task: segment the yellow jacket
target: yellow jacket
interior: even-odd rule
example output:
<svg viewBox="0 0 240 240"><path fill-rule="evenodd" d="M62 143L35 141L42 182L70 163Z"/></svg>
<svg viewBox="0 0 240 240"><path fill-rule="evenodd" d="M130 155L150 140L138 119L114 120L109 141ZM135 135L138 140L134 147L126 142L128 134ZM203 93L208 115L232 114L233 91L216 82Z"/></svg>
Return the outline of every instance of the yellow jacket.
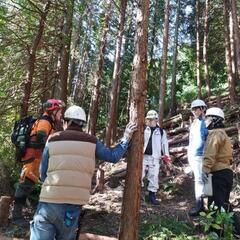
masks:
<svg viewBox="0 0 240 240"><path fill-rule="evenodd" d="M233 153L231 142L224 129L212 129L214 130L209 130L209 134L208 134L205 146L205 150L203 160L203 171L207 173L212 172L213 172L225 169L230 169L230 166L232 162L232 151Z"/></svg>

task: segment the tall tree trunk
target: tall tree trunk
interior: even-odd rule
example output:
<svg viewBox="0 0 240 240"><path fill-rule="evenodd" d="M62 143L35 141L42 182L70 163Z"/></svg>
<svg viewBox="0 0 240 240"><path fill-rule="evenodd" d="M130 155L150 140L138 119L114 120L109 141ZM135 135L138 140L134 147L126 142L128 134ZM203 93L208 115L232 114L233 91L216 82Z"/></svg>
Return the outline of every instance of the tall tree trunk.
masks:
<svg viewBox="0 0 240 240"><path fill-rule="evenodd" d="M141 177L143 153L142 151L143 147L143 139L144 111L146 95L146 83L147 61L147 32L148 28L149 6L149 0L138 0L137 21L137 29L135 37L135 54L133 62L132 83L130 114L130 121L136 121L138 125L138 131L134 134L131 147L129 151L126 180L125 181L125 186L123 198L122 211L119 240L137 240L138 238L139 218L141 181Z"/></svg>
<svg viewBox="0 0 240 240"><path fill-rule="evenodd" d="M74 80L77 74L77 67L79 64L80 59L79 59L78 55L79 55L80 46L79 48L80 43L82 26L82 16L83 18L82 14L79 18L78 22L78 26L76 30L74 35L75 35L73 42L74 42L73 45L72 52L73 52L71 61L70 62L70 70L69 81L69 85L70 95L73 96L73 92L75 84L75 80Z"/></svg>
<svg viewBox="0 0 240 240"><path fill-rule="evenodd" d="M63 29L63 45L61 55L60 66L59 73L59 77L61 89L60 94L60 99L64 101L65 103L67 102L68 90L68 71L70 55L71 38L72 32L72 22L73 16L74 0L66 0L65 5L66 3L65 16L65 21Z"/></svg>
<svg viewBox="0 0 240 240"><path fill-rule="evenodd" d="M209 19L208 21L209 15L209 0L205 0L205 11L204 28L204 33L203 50L203 58L204 72L204 76L206 84L206 91L209 98L211 95L210 81L209 77L208 64L208 51L207 53L208 44L209 26Z"/></svg>
<svg viewBox="0 0 240 240"><path fill-rule="evenodd" d="M34 71L35 71L36 56L37 50L41 41L45 26L47 15L49 11L51 3L51 0L47 1L42 12L41 12L38 30L30 50L29 49L28 65L28 69L26 79L24 85L24 95L22 104L21 109L21 117L28 115L29 101L31 94Z"/></svg>
<svg viewBox="0 0 240 240"><path fill-rule="evenodd" d="M229 31L230 47L231 61L232 73L234 81L235 83L236 81L236 72L237 64L235 54L236 53L234 43L234 37L233 20L232 12L230 9L229 14Z"/></svg>
<svg viewBox="0 0 240 240"><path fill-rule="evenodd" d="M157 38L156 34L157 26L158 22L157 24L157 18L159 9L158 4L159 0L155 0L154 7L154 12L153 23L153 27L151 39L151 43L150 43L151 45L149 55L149 60L150 58L149 64L149 68L148 72L150 73L151 70L153 66L154 60L153 58L154 54L154 47L156 43ZM150 74L149 75L150 77Z"/></svg>
<svg viewBox="0 0 240 240"><path fill-rule="evenodd" d="M86 93L86 86L87 86L90 69L89 53L91 48L91 41L89 41L90 35L91 37L92 25L92 14L90 10L87 14L87 28L85 31L84 38L82 39L81 46L82 51L81 52L79 59L79 64L77 76L76 81L74 81L73 85L72 96L73 100L80 105L83 105ZM90 3L89 8L91 8L92 7Z"/></svg>
<svg viewBox="0 0 240 240"><path fill-rule="evenodd" d="M120 115L121 116L123 115L121 113L125 112L128 112L130 99L130 91L129 89L127 96L128 96L125 104L126 108L123 108L120 114L116 113L116 116L118 116L118 118L116 117L113 118L112 131L112 141L113 143L117 141L117 123ZM125 38L124 44L122 50L123 48L122 56L126 56L127 54L128 48L131 44L132 40L133 41L131 37L128 37L132 34L133 18L134 17L131 17L126 31L125 30L126 34L124 35L128 36ZM116 111L118 111L118 105L120 88L121 88L120 84L119 83L116 98L117 96L117 104ZM129 88L131 88L131 83L132 81L130 80ZM128 115L126 121L130 118L129 117ZM123 64L124 61L123 60L121 64ZM131 13L128 15L132 16ZM119 77L121 74L122 73L119 73Z"/></svg>
<svg viewBox="0 0 240 240"><path fill-rule="evenodd" d="M118 91L120 83L120 75L119 75L121 71L121 58L122 40L124 31L125 17L126 10L127 4L127 0L121 0L120 3L120 17L118 35L117 33L116 47L114 63L114 67L112 81L112 86L110 94L110 105L108 115L108 121L106 129L106 142L107 146L110 146L113 142L112 143L113 137L112 139L113 135L112 129L113 131L113 125L115 121L115 118L117 118L117 109Z"/></svg>
<svg viewBox="0 0 240 240"><path fill-rule="evenodd" d="M171 98L170 115L172 116L176 114L177 105L176 98L176 75L177 65L178 47L178 42L179 24L179 20L180 4L180 0L177 0L177 4L176 2L177 8L176 13L175 30L174 46L173 59L173 69L172 74L171 91Z"/></svg>
<svg viewBox="0 0 240 240"><path fill-rule="evenodd" d="M236 100L236 96L235 83L232 70L232 64L231 53L230 40L229 21L229 4L228 0L223 0L223 9L224 21L225 39L225 49L226 61L227 69L228 83L230 96L230 100L232 104L234 104Z"/></svg>
<svg viewBox="0 0 240 240"><path fill-rule="evenodd" d="M237 62L237 71L239 77L240 75L240 33L238 17L237 5L237 1L235 0L231 0L231 5L233 21L234 37L235 46L235 50Z"/></svg>
<svg viewBox="0 0 240 240"><path fill-rule="evenodd" d="M201 98L202 94L201 95L201 90L202 86L200 72L200 23L199 19L200 11L199 0L196 0L196 72L197 82L198 94L198 98Z"/></svg>
<svg viewBox="0 0 240 240"><path fill-rule="evenodd" d="M104 56L106 48L107 40L107 34L109 30L108 26L109 26L110 15L111 11L111 4L112 4L111 0L107 2L108 6L105 14L105 18L103 30L101 39L100 44L100 51L98 59L98 65L97 70L95 74L94 81L94 87L92 95L91 100L88 119L88 132L91 134L95 135L99 108L101 91L100 92L102 78L104 61Z"/></svg>
<svg viewBox="0 0 240 240"><path fill-rule="evenodd" d="M169 32L168 34L169 28L169 0L165 0L165 8L164 23L163 42L163 51L161 61L161 76L160 87L159 106L159 123L161 127L162 125L164 116L165 96L166 92L166 88L167 68L167 60L168 48L168 44Z"/></svg>

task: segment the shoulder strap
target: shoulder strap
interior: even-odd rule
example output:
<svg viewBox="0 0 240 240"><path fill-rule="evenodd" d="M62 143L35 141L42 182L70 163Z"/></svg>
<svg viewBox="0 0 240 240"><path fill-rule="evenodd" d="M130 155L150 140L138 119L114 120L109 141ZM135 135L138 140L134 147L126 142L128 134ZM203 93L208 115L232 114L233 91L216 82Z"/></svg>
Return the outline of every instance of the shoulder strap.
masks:
<svg viewBox="0 0 240 240"><path fill-rule="evenodd" d="M48 132L48 136L50 134L52 129L56 129L54 127L54 123L51 117L47 115L43 115L39 118L37 119L42 120L44 120L48 121L51 125L51 129L49 133Z"/></svg>
<svg viewBox="0 0 240 240"><path fill-rule="evenodd" d="M161 136L163 136L163 129L158 125L157 124L157 128L159 128Z"/></svg>
<svg viewBox="0 0 240 240"><path fill-rule="evenodd" d="M51 117L47 115L43 115L38 119L43 120L47 120L51 125L53 129L53 127L54 123Z"/></svg>

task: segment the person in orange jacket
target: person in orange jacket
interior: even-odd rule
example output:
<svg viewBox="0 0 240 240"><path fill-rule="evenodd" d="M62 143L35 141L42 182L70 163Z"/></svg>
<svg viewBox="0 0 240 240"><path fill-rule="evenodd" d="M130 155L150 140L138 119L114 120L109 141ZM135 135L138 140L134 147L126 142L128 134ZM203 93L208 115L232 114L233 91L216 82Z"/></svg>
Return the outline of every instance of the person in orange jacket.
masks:
<svg viewBox="0 0 240 240"><path fill-rule="evenodd" d="M29 224L24 218L22 214L22 209L26 202L27 197L31 192L35 183L37 183L39 179L39 167L42 155L43 150L48 137L55 129L56 124L61 121L62 113L62 108L64 107L64 103L60 100L54 99L48 99L43 105L44 114L35 122L32 128L30 136L30 142L26 150L25 154L21 159L23 167L20 176L19 183L16 189L14 199L14 204L12 214L12 223L13 223L19 226L28 226Z"/></svg>

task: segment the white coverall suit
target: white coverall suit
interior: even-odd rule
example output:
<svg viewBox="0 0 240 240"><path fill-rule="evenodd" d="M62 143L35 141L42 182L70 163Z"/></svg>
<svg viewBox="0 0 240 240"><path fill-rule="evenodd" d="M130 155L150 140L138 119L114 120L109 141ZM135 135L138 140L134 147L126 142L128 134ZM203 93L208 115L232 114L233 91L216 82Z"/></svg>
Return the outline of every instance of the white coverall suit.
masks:
<svg viewBox="0 0 240 240"><path fill-rule="evenodd" d="M152 138L152 155L148 155L144 154L143 163L142 174L142 187L144 186L143 179L144 178L146 174L146 170L148 170L147 174L147 178L149 182L147 190L156 193L159 187L158 180L160 164L162 154L170 156L169 155L168 142L166 133L163 129L162 135L159 127L158 127L153 131ZM151 128L147 125L144 131L144 153L147 147L149 140L151 136Z"/></svg>

